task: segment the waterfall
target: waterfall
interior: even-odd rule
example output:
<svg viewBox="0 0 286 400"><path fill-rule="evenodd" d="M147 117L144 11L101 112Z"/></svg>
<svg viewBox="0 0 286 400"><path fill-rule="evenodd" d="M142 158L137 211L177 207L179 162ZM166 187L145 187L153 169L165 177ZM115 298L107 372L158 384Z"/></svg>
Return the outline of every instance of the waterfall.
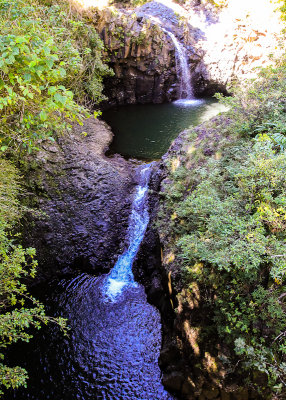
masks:
<svg viewBox="0 0 286 400"><path fill-rule="evenodd" d="M127 249L118 259L115 265L106 278L103 291L107 299L113 301L122 293L124 287L137 287L132 271L133 262L144 236L149 220L148 206L147 202L148 198L148 186L152 167L152 163L146 165L141 166L137 169L139 176L139 181L133 201L131 214L129 218L128 237L129 245Z"/></svg>
<svg viewBox="0 0 286 400"><path fill-rule="evenodd" d="M183 45L180 43L172 32L164 30L166 34L170 36L171 39L174 44L176 51L176 66L180 80L180 88L179 99L194 99L193 90L191 84L191 76L188 64L187 59L186 51Z"/></svg>

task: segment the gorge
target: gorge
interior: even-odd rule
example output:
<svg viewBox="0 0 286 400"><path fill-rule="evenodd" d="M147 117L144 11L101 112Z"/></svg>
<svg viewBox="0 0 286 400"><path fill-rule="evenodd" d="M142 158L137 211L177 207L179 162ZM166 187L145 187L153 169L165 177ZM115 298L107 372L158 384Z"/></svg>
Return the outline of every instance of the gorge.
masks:
<svg viewBox="0 0 286 400"><path fill-rule="evenodd" d="M253 27L247 31L248 16L233 23L231 34L225 36L224 58L216 62L213 53L219 52L221 44L211 40L211 32L219 24L220 14L208 1L181 5L171 1L151 1L134 8L130 3L100 7L69 4L69 13L79 13L79 19L70 23L69 29L74 32L77 40L68 48L69 33L62 39L64 29L55 29L64 50L53 63L65 58L76 64L75 43L82 45L83 31L91 42L90 49L78 54L88 57L87 68L83 74L83 63L76 68L70 88L75 82L76 100L84 101L91 107L90 91L104 84L101 117L85 119L84 112L70 124L68 135L39 138L39 150L29 152L21 166L26 188L25 210L28 214L21 224L24 248L36 247L39 272L35 279L25 278L32 294L42 302L49 316L67 318L69 329L65 337L56 324L47 324L24 343L17 338L5 356L9 366L19 365L27 370L29 377L27 389L12 383L5 393L5 399L56 400L74 399L147 400L212 400L283 399L283 335L284 313L283 295L284 186L283 75L281 71L270 81L274 88L265 89L268 70L253 82L249 81L250 95L244 98L238 89L235 96L220 103L210 97L216 92L230 94L229 83L252 74L252 63L267 63L265 55L247 59L246 55L261 46L265 34ZM39 119L47 132L46 123L54 114L72 120L73 96L56 84L53 79L67 80L61 62L47 91L50 96L46 109L39 110ZM114 72L96 64L92 45L108 58L108 65ZM42 13L53 22L65 14L45 4ZM104 48L95 33L88 30L95 27L104 44ZM271 350L275 347L275 365L271 365ZM47 116L52 103L59 108ZM97 68L101 69L102 78L95 80ZM261 87L272 99L262 97ZM44 58L54 51L43 49ZM241 29L247 33L238 37L236 32ZM262 48L267 52L274 41ZM84 83L82 91L79 80L88 78ZM41 61L28 68L45 64ZM37 93L45 93L42 85ZM37 107L47 104L42 100Z"/></svg>

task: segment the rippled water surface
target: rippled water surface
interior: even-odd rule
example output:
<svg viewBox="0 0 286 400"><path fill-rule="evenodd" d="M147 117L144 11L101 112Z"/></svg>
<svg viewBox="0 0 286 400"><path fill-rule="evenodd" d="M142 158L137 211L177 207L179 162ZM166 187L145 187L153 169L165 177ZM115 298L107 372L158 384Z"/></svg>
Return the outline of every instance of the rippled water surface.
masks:
<svg viewBox="0 0 286 400"><path fill-rule="evenodd" d="M98 278L83 274L72 279L64 279L50 288L54 291L52 302L58 308L58 313L68 318L71 329L69 338L65 338L54 328L50 328L45 334L38 337L28 348L33 350L24 364L29 370L31 378L28 391L19 390L13 398L18 399L43 400L47 399L60 400L78 399L83 400L100 399L121 400L165 400L173 398L164 390L160 380L160 372L158 361L161 343L161 331L160 314L154 307L147 303L145 292L143 287L139 285L125 289L116 302L105 302L102 293L105 276ZM18 353L16 357L19 363Z"/></svg>

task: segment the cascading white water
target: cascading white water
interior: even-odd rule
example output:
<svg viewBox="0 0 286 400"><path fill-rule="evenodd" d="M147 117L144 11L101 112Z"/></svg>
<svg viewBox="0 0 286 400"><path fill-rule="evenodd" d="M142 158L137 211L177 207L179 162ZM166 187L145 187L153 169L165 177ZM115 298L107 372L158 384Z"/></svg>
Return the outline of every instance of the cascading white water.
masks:
<svg viewBox="0 0 286 400"><path fill-rule="evenodd" d="M178 75L180 79L179 99L173 103L183 107L188 106L198 106L204 102L203 100L199 100L194 98L193 90L191 82L191 75L187 60L187 56L185 47L181 44L173 33L164 29L163 30L171 39L175 47L176 53L175 51L176 57L176 67Z"/></svg>
<svg viewBox="0 0 286 400"><path fill-rule="evenodd" d="M145 233L149 220L148 206L147 202L148 194L148 186L151 170L152 163L151 163L139 168L139 184L136 191L132 206L132 209L129 221L128 235L129 245L127 249L118 259L115 265L111 271L107 276L103 291L105 295L109 300L114 301L121 293L124 287L135 287L138 285L134 280L132 269L133 262Z"/></svg>
<svg viewBox="0 0 286 400"><path fill-rule="evenodd" d="M176 52L176 57L177 71L179 72L180 80L180 88L179 99L193 99L194 95L193 96L193 91L191 83L191 76L188 64L187 59L186 51L183 45L178 41L176 37L172 32L164 30L170 37L175 46Z"/></svg>

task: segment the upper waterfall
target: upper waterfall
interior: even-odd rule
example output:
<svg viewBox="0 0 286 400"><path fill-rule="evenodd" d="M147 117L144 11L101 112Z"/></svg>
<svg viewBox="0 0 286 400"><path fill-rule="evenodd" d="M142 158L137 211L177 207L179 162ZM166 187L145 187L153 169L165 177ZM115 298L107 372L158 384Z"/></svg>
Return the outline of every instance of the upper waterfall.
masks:
<svg viewBox="0 0 286 400"><path fill-rule="evenodd" d="M176 67L180 81L179 95L179 99L194 99L192 84L191 86L191 75L187 60L187 56L185 47L181 44L173 33L164 29L164 31L171 39L174 44L176 52Z"/></svg>

